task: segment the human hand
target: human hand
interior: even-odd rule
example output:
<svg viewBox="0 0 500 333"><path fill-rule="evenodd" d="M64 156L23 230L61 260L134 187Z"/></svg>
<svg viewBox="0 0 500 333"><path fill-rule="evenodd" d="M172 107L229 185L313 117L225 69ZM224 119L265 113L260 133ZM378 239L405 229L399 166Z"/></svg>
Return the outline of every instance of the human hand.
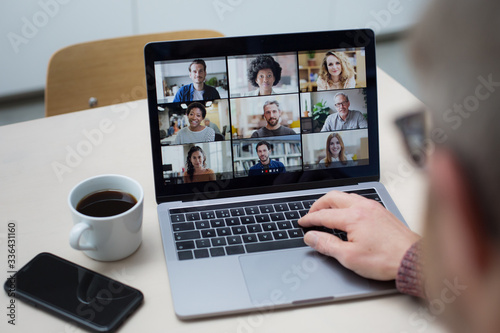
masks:
<svg viewBox="0 0 500 333"><path fill-rule="evenodd" d="M317 231L308 231L305 235L304 242L319 252L335 258L345 267L364 277L379 280L388 280L395 279L402 259L408 249L422 237L409 229L390 212L377 202L358 195L336 191L332 191L317 200L310 209L308 214L299 220L299 224L303 227L322 226L333 229L339 229L348 233L348 241L343 241L336 236L325 232Z"/></svg>

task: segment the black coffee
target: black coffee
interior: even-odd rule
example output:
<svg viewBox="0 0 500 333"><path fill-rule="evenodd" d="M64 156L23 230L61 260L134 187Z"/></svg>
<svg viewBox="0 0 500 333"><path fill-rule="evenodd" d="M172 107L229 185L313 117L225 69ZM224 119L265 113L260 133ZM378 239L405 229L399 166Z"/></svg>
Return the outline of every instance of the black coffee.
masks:
<svg viewBox="0 0 500 333"><path fill-rule="evenodd" d="M101 191L94 192L81 199L76 208L77 211L85 215L95 217L107 217L117 215L127 211L137 203L137 199L135 197L128 193L116 190L103 190Z"/></svg>

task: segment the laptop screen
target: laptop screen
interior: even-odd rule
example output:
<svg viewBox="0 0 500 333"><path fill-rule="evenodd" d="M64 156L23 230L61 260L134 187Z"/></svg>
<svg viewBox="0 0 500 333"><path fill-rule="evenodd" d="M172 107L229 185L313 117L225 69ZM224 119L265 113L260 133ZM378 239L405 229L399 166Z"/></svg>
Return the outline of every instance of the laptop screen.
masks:
<svg viewBox="0 0 500 333"><path fill-rule="evenodd" d="M235 195L310 188L354 183L365 180L378 180L379 171L376 76L374 38L372 30L338 31L150 43L145 48L147 84L156 193L159 201L220 197Z"/></svg>

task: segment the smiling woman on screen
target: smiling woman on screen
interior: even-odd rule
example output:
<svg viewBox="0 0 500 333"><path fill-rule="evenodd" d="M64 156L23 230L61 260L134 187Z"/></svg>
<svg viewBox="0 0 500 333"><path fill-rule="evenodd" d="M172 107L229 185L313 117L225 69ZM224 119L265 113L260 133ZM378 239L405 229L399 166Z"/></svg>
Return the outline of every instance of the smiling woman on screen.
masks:
<svg viewBox="0 0 500 333"><path fill-rule="evenodd" d="M183 144L201 142L210 142L215 140L215 132L212 128L202 125L202 122L206 116L206 110L204 105L198 102L193 102L188 106L187 110L187 114L189 126L182 129L178 132L173 144Z"/></svg>
<svg viewBox="0 0 500 333"><path fill-rule="evenodd" d="M272 87L275 86L280 82L282 69L279 63L270 55L260 55L250 63L248 71L248 79L252 86L257 87L257 89L248 93L248 96L259 96L277 94Z"/></svg>
<svg viewBox="0 0 500 333"><path fill-rule="evenodd" d="M353 160L350 155L346 155L345 150L345 146L342 138L339 133L331 133L328 137L326 143L326 157L319 161L319 167L322 168L334 167L349 166L353 164Z"/></svg>
<svg viewBox="0 0 500 333"><path fill-rule="evenodd" d="M194 146L189 149L187 156L186 163L187 171L184 172L183 176L185 184L186 183L216 180L216 178L213 169L207 168L206 161L206 156L202 148L198 146Z"/></svg>
<svg viewBox="0 0 500 333"><path fill-rule="evenodd" d="M320 70L319 77L317 81L318 91L323 90L355 88L356 83L354 78L355 74L354 69L346 55L342 52L328 51L325 55Z"/></svg>

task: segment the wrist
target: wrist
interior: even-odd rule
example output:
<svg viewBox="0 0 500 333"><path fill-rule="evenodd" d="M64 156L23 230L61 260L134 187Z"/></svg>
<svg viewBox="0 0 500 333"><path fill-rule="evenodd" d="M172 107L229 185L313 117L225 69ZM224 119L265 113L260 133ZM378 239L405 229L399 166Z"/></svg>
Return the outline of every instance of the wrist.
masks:
<svg viewBox="0 0 500 333"><path fill-rule="evenodd" d="M423 298L425 294L424 287L424 281L422 259L421 241L419 240L412 245L406 252L399 266L396 277L396 286L399 291L403 293Z"/></svg>

